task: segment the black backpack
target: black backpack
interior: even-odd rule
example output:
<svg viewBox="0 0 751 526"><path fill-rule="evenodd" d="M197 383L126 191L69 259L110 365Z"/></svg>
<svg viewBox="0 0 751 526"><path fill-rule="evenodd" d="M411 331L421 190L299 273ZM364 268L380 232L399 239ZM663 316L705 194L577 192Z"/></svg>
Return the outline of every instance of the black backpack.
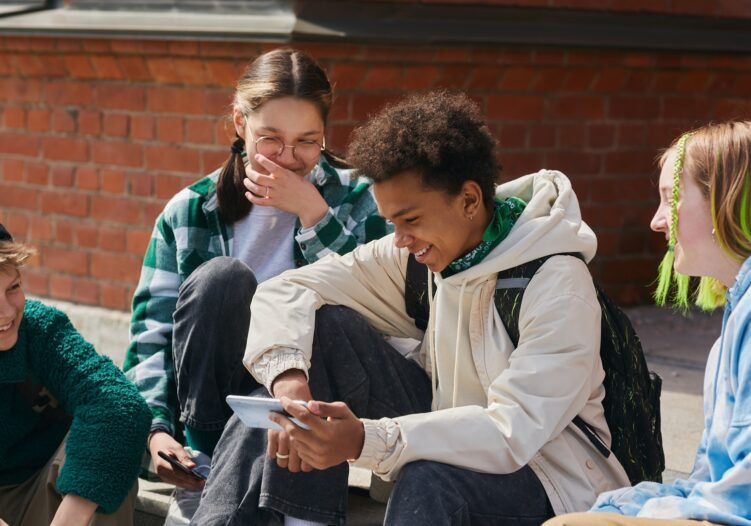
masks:
<svg viewBox="0 0 751 526"><path fill-rule="evenodd" d="M597 296L602 309L600 354L605 374L604 385L606 394L603 403L605 415L612 437L610 451L592 429L578 415L572 420L606 459L613 452L624 468L632 484L647 481L661 482L665 466L660 423L660 404L661 378L648 369L640 342L626 314L596 285ZM529 282L545 261L554 255L549 255L503 271L498 274L494 301L500 317L514 345L519 343L519 312L523 295ZM409 256L405 288L405 303L407 312L415 321L415 325L424 331L427 327L429 314L427 267ZM581 258L580 254L556 254Z"/></svg>

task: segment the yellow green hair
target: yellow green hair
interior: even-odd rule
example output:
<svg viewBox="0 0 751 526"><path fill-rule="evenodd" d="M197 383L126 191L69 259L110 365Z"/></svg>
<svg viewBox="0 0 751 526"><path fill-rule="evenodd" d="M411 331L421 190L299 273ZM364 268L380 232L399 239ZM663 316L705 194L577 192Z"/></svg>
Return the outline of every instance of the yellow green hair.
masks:
<svg viewBox="0 0 751 526"><path fill-rule="evenodd" d="M668 298L671 289L675 288L672 298L672 303L681 310L685 311L688 307L689 285L690 277L673 271L674 252L677 241L678 214L677 209L680 193L680 178L684 164L686 142L693 133L689 132L680 137L675 146L676 154L673 170L673 181L671 201L671 218L669 226L669 236L668 249L658 268L657 286L653 296L658 305L663 306Z"/></svg>

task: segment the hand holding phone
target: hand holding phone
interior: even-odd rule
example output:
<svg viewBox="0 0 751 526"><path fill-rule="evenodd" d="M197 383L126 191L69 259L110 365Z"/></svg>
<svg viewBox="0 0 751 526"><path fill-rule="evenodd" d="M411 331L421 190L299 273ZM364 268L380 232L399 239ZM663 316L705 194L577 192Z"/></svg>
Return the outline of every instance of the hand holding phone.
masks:
<svg viewBox="0 0 751 526"><path fill-rule="evenodd" d="M230 395L225 398L228 404L247 427L281 430L280 426L268 418L270 412L276 412L285 416L298 426L304 429L308 429L308 426L304 424L297 419L288 414L283 408L281 402L277 399L270 398ZM307 402L298 400L294 402L307 408Z"/></svg>
<svg viewBox="0 0 751 526"><path fill-rule="evenodd" d="M160 450L158 452L158 456L170 463L173 468L185 474L196 478L200 480L206 480L207 476L200 472L198 468L190 468L186 466L180 462L174 457L165 452Z"/></svg>

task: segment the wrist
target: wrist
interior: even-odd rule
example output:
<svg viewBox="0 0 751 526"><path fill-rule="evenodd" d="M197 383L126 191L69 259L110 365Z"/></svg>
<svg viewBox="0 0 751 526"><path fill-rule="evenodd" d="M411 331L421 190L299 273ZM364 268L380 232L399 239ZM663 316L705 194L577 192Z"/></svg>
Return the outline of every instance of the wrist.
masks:
<svg viewBox="0 0 751 526"><path fill-rule="evenodd" d="M329 206L318 192L316 191L317 198L316 202L311 202L298 216L300 220L302 227L307 229L312 227L321 221L325 217L329 210Z"/></svg>

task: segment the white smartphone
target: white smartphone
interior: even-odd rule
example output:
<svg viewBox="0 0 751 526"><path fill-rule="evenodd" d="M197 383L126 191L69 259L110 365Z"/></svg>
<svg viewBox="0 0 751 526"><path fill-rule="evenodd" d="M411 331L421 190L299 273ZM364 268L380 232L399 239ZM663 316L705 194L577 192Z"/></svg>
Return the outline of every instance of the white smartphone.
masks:
<svg viewBox="0 0 751 526"><path fill-rule="evenodd" d="M298 426L305 429L309 429L309 427L287 413L283 408L280 400L270 398L230 395L225 398L228 404L247 427L272 429L281 430L280 426L267 418L270 412L277 412L287 417ZM307 407L307 403L299 400L294 402Z"/></svg>

